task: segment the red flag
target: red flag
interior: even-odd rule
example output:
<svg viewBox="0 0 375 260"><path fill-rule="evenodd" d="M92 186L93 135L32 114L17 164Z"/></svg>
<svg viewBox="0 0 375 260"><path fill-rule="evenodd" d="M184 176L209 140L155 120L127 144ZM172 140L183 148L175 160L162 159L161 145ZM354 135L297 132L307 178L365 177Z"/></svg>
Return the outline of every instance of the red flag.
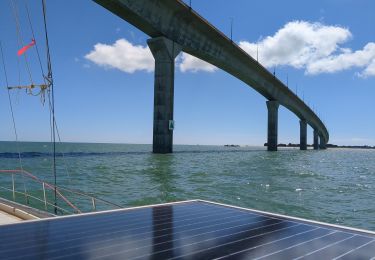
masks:
<svg viewBox="0 0 375 260"><path fill-rule="evenodd" d="M25 46L19 50L18 51L17 53L19 57L21 55L28 50L28 49L36 44L36 42L33 38L31 42L31 43Z"/></svg>

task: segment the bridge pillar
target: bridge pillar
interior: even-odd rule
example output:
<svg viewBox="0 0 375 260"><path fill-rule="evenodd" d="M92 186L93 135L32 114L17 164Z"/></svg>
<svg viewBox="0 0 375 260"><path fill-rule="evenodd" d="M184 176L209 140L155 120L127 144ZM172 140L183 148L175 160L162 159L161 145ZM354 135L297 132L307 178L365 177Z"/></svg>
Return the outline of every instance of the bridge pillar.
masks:
<svg viewBox="0 0 375 260"><path fill-rule="evenodd" d="M306 120L300 120L300 150L307 150L307 125Z"/></svg>
<svg viewBox="0 0 375 260"><path fill-rule="evenodd" d="M175 63L174 63L176 56L181 52L181 47L172 41L164 37L158 37L147 40L147 43L154 57L155 61L154 86L154 106L153 139L153 153L173 153L173 127L170 126L173 125L174 86L174 77Z"/></svg>
<svg viewBox="0 0 375 260"><path fill-rule="evenodd" d="M268 143L267 150L270 151L277 151L278 139L278 109L279 105L278 101L272 100L266 102L268 110L268 132L267 137L268 135L267 142Z"/></svg>
<svg viewBox="0 0 375 260"><path fill-rule="evenodd" d="M313 134L313 144L314 150L318 150L319 148L319 138L318 131L314 129Z"/></svg>
<svg viewBox="0 0 375 260"><path fill-rule="evenodd" d="M326 144L323 138L321 137L319 138L320 140L319 148L322 149L326 149Z"/></svg>

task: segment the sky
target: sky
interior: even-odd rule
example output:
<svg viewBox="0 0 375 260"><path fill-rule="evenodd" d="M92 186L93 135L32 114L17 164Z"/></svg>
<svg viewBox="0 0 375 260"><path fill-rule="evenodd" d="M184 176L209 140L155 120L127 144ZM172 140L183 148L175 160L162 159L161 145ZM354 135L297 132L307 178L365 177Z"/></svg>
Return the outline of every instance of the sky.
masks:
<svg viewBox="0 0 375 260"><path fill-rule="evenodd" d="M345 145L375 145L375 15L375 0L319 0L315 1L227 0L204 1L192 0L192 8L229 37L233 20L233 41L255 58L258 50L258 60L294 91L322 118L330 133L329 143ZM146 144L152 143L154 61L146 43L149 37L139 30L90 0L47 0L48 31L55 87L56 117L62 141L77 142L141 143ZM228 144L251 145L263 145L267 137L267 118L266 99L246 84L213 66L184 53L176 57L174 115L175 125L174 144L196 144L219 145ZM1 0L0 5L0 36L9 86L31 84L24 56L18 58L17 50L31 42L33 36L27 16L26 5L29 11L44 72L46 62L43 20L40 1L12 0ZM11 90L11 97L19 141L50 141L48 104L43 105L39 97L27 95L25 91ZM4 69L0 68L0 140L15 140L8 98ZM299 143L299 119L287 109L279 107L279 143ZM26 53L33 84L40 84L43 80L36 49L33 45ZM312 143L312 129L308 127L308 143Z"/></svg>

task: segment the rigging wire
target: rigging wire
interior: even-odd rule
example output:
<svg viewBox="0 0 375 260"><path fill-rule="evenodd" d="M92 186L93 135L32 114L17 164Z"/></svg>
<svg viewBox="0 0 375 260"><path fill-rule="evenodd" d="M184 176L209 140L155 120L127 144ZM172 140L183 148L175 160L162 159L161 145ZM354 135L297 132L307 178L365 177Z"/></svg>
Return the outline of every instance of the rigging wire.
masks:
<svg viewBox="0 0 375 260"><path fill-rule="evenodd" d="M41 100L42 104L44 104L45 98L45 92L46 88L41 88L39 93L35 94L32 91L34 84L32 73L30 67L29 60L27 54L28 53L23 53L25 64L26 70L28 74L31 85L30 86L25 88L27 94L34 96L40 95ZM20 49L23 45L24 47L23 34L21 28L21 26L18 5L17 7L17 2L14 0L10 0L13 16L15 21L17 37L19 47ZM21 84L20 59L18 56L17 61L19 81L19 87ZM31 30L33 38L34 41L36 46L34 31L31 24ZM37 48L38 59L40 64L41 64L41 60L40 58L39 51ZM30 19L28 8L25 10L27 10L28 18ZM44 77L44 74L41 66L42 73ZM44 83L45 82L46 83L44 78L43 76ZM24 186L26 187L26 185L24 182Z"/></svg>
<svg viewBox="0 0 375 260"><path fill-rule="evenodd" d="M62 150L61 152L63 160L63 163L66 174L68 178L68 182L71 183L71 179L70 174L68 169L66 160L65 155L65 154ZM55 127L57 136L60 144L62 144L62 143L59 131L57 124L57 122L55 119Z"/></svg>
<svg viewBox="0 0 375 260"><path fill-rule="evenodd" d="M15 118L14 113L12 102L10 94L8 77L6 68L5 61L2 44L0 40L0 49L2 60L2 62L4 73L6 83L6 87L8 96L8 98L10 109L12 119L13 127L15 137L17 153L18 153L18 159L21 170L23 171L23 167L21 154L19 144L18 134L16 126ZM24 191L26 195L26 204L28 201L27 197L28 198L26 186L24 176L22 177L23 181Z"/></svg>
<svg viewBox="0 0 375 260"><path fill-rule="evenodd" d="M43 80L45 85L47 85L47 83L44 76L45 75L43 67L39 50L39 46L37 42L35 42L35 47L41 72L43 76ZM27 3L26 1L25 3L25 7L29 24L32 35L34 40L36 39L33 27L31 20L30 13ZM41 100L42 104L44 104L45 98L44 90L35 95L34 96L41 94ZM48 89L47 87L47 91L49 91ZM33 95L32 92L31 94Z"/></svg>
<svg viewBox="0 0 375 260"><path fill-rule="evenodd" d="M52 74L52 68L49 47L46 17L46 5L44 0L42 0L45 36L47 51L47 62L48 72L47 76L45 75L38 46L35 42L36 50L44 84L48 86L47 88L41 88L40 92L35 94L31 91L34 87L32 74L30 68L29 61L27 58L25 52L23 55L25 59L26 69L28 73L31 84L29 87L26 86L27 93L34 96L41 94L42 102L44 104L44 90L47 90L48 96L48 101L50 113L51 142L53 143L53 164L54 186L57 187L56 182L57 182L56 173L56 134L60 143L62 143L55 116L54 97L54 84ZM15 122L12 103L9 90L19 88L17 89L26 88L21 86L20 57L17 58L18 78L19 83L18 87L9 87L8 78L6 72L5 62L4 60L3 51L1 48L4 71L6 77L8 94L15 134L16 135L17 147L21 169L23 169L18 141L18 135ZM24 45L20 23L19 14L16 3L12 0L10 0L16 27L19 48ZM31 20L29 9L26 2L25 3L28 20L33 38L35 40L35 35ZM66 163L65 155L62 151L65 171L70 182L70 177ZM57 213L57 191L55 187L54 193L55 201L55 213ZM26 190L25 181L24 186L26 197L26 203L28 198Z"/></svg>
<svg viewBox="0 0 375 260"><path fill-rule="evenodd" d="M25 3L25 9L26 7L27 16L30 28L33 38L34 39L36 39L32 23L29 10L27 3L26 1ZM35 44L35 46L39 63L42 75L45 75L43 67L39 50L38 43L37 41ZM43 79L45 84L47 84L44 78Z"/></svg>
<svg viewBox="0 0 375 260"><path fill-rule="evenodd" d="M39 64L43 78L44 84L47 85L47 84L43 67L39 50L38 44L37 41L35 45ZM36 39L33 27L29 9L27 3L28 2L25 2L25 6L28 20L33 39ZM48 93L48 102L50 113L50 129L51 133L53 132L52 119L52 109L51 98L49 88L47 89ZM61 153L62 155L65 172L68 178L68 181L71 182L71 180L69 172L66 161L64 152L62 151ZM58 136L59 143L62 143L59 131L57 125L56 119L55 118L55 123L57 138ZM53 142L52 137L52 133L51 136L51 142ZM40 93L36 94L37 95Z"/></svg>
<svg viewBox="0 0 375 260"><path fill-rule="evenodd" d="M2 52L2 57L4 69L4 72L6 75L7 86L9 102L10 106L11 114L12 114L13 126L15 133L17 151L19 156L19 161L21 169L23 169L22 163L21 154L19 146L18 137L14 116L13 107L9 91L9 82L7 76L5 64L5 59L3 54L3 50L1 50ZM19 47L23 45L22 38L22 33L20 27L18 16L17 8L15 3L11 0L11 4L16 27L17 37ZM26 181L24 176L22 176L23 187L24 189L25 195L26 193L25 200L26 204L28 204L27 186ZM30 81L33 82L31 73L28 62L27 56L24 56L26 66L26 70L28 71ZM19 82L21 81L20 65L19 56L17 59Z"/></svg>
<svg viewBox="0 0 375 260"><path fill-rule="evenodd" d="M51 96L52 124L52 129L53 151L53 164L54 186L54 194L55 214L57 214L57 192L56 185L57 187L56 168L56 127L55 129L56 124L55 119L54 86L51 61L49 45L47 26L46 13L46 7L45 0L42 0L43 14L44 25L45 33L46 46L47 56L47 70L48 72L47 77L44 78L47 80L51 90Z"/></svg>
<svg viewBox="0 0 375 260"><path fill-rule="evenodd" d="M21 58L17 57L17 63L18 77L18 85L21 85L21 74L20 63L20 59Z"/></svg>
<svg viewBox="0 0 375 260"><path fill-rule="evenodd" d="M17 6L14 0L11 0L11 4L14 18L15 20L17 36L19 48L20 48L24 45L22 36L22 32L20 26L19 17L17 9ZM25 52L23 55L24 57L26 69L28 73L29 78L32 85L34 84L28 60L27 55Z"/></svg>
<svg viewBox="0 0 375 260"><path fill-rule="evenodd" d="M33 86L35 86L29 61L28 57L26 53L23 53L22 56L24 56L25 63L27 74L28 72L29 79L31 83L30 88L26 88L26 93L30 95L36 96L40 95L41 103L44 104L45 100L45 94L46 88L41 88L39 93L35 94L33 92ZM20 20L18 7L15 0L10 0L11 4L13 13L14 20L15 20L17 36L19 48L21 48L24 46L23 37ZM33 38L32 39L33 44L36 45L34 31L32 27L30 25ZM39 53L39 49L37 47L38 60L41 65L41 61ZM19 80L18 85L21 85L21 78L20 69L19 71ZM28 16L29 21L30 23L30 18L28 9L26 4L26 9ZM19 57L18 59L18 68L19 66ZM44 75L43 71L42 74ZM19 53L18 56L20 55Z"/></svg>

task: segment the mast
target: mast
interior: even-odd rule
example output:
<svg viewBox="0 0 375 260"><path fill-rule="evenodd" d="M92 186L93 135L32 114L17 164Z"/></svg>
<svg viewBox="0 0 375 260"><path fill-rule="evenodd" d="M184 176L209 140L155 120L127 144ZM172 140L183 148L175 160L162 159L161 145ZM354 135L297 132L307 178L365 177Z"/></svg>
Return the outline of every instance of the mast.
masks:
<svg viewBox="0 0 375 260"><path fill-rule="evenodd" d="M43 13L45 33L46 46L47 58L47 69L48 71L47 76L44 76L46 80L49 87L51 99L51 103L52 123L52 130L53 154L53 166L54 186L54 206L55 204L54 211L56 215L57 213L57 188L56 165L56 130L55 113L54 90L54 86L51 61L49 44L47 27L46 10L46 5L45 0L42 0Z"/></svg>

